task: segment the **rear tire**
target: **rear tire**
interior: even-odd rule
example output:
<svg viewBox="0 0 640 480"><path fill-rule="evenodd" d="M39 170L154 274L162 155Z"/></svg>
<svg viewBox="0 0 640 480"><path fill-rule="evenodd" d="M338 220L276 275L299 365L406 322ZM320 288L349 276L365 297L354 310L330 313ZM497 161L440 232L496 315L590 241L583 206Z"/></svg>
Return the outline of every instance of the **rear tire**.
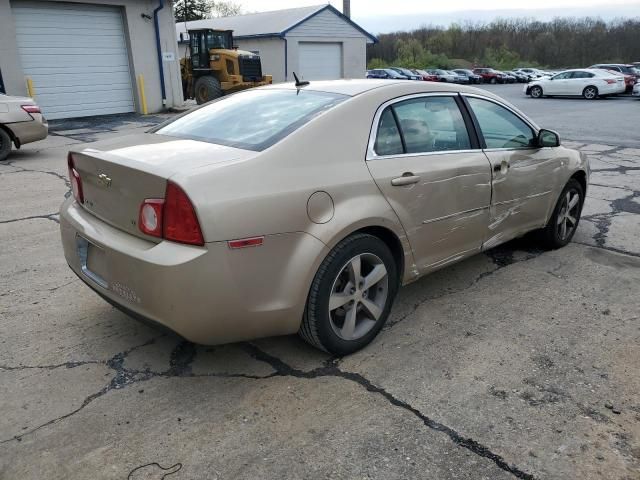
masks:
<svg viewBox="0 0 640 480"><path fill-rule="evenodd" d="M490 79L490 84L495 84L497 83L497 79L494 77Z"/></svg>
<svg viewBox="0 0 640 480"><path fill-rule="evenodd" d="M12 141L9 135L4 129L0 128L0 162L6 159L10 153L12 148Z"/></svg>
<svg viewBox="0 0 640 480"><path fill-rule="evenodd" d="M584 89L582 94L585 99L589 100L593 100L598 98L598 90L595 86L589 86Z"/></svg>
<svg viewBox="0 0 640 480"><path fill-rule="evenodd" d="M355 234L342 241L331 250L318 269L310 289L299 334L305 341L320 349L339 356L350 354L362 348L372 341L382 328L388 317L399 286L398 269L391 251L383 241L374 236L366 234Z"/></svg>
<svg viewBox="0 0 640 480"><path fill-rule="evenodd" d="M224 92L221 87L219 80L212 76L208 75L197 78L194 89L195 93L195 98L198 105L217 99L224 95Z"/></svg>
<svg viewBox="0 0 640 480"><path fill-rule="evenodd" d="M543 94L543 91L541 87L536 85L536 86L531 87L530 92L530 96L533 98L542 98Z"/></svg>
<svg viewBox="0 0 640 480"><path fill-rule="evenodd" d="M584 190L581 184L573 178L568 181L559 198L549 221L546 227L539 231L540 240L543 247L547 249L557 249L563 247L569 243L573 237L578 226L584 201Z"/></svg>

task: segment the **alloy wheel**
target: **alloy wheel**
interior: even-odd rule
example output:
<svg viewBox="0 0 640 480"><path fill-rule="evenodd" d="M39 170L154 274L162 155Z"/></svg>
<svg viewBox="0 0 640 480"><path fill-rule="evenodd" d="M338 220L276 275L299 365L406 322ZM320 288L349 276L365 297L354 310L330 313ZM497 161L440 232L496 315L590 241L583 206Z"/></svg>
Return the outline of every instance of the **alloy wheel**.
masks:
<svg viewBox="0 0 640 480"><path fill-rule="evenodd" d="M578 190L574 189L568 190L562 203L557 218L557 234L561 241L564 241L572 235L577 226L579 214L580 214L580 194Z"/></svg>
<svg viewBox="0 0 640 480"><path fill-rule="evenodd" d="M332 329L342 340L355 340L363 337L373 328L382 315L389 292L389 282L388 273L384 263L378 256L370 253L364 253L355 256L345 264L338 274L333 284L329 300L329 317Z"/></svg>
<svg viewBox="0 0 640 480"><path fill-rule="evenodd" d="M584 92L584 97L587 99L594 99L597 95L597 90L593 87L587 87Z"/></svg>

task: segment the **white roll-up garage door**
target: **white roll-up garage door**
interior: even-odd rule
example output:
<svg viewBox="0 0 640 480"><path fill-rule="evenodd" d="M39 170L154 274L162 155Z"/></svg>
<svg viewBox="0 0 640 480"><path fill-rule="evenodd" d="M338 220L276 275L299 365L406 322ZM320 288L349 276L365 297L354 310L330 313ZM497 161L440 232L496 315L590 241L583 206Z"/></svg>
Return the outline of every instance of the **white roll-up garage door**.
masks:
<svg viewBox="0 0 640 480"><path fill-rule="evenodd" d="M127 47L121 10L117 7L51 2L12 2L12 12L15 19L17 42L24 75L32 79L35 92L35 98L47 118L55 119L130 112L134 111L134 105Z"/></svg>
<svg viewBox="0 0 640 480"><path fill-rule="evenodd" d="M330 80L342 78L342 45L338 43L304 42L299 42L299 75L306 80Z"/></svg>

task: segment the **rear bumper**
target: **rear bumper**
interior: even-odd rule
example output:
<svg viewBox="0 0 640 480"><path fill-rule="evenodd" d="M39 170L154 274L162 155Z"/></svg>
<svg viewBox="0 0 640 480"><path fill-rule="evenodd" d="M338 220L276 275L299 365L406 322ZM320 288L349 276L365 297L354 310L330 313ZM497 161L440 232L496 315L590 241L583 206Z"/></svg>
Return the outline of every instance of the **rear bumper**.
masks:
<svg viewBox="0 0 640 480"><path fill-rule="evenodd" d="M136 237L108 225L87 212L70 197L61 206L60 228L65 258L70 267L84 282L108 301L129 314L164 326L193 342L205 344L218 344L276 335L295 333L299 328L309 287L318 265L327 253L325 244L305 232L266 236L263 246L230 251L226 242L208 243L202 248L165 241L156 244ZM78 238L87 240L101 250L104 256L102 282L96 280L84 270L79 253Z"/></svg>
<svg viewBox="0 0 640 480"><path fill-rule="evenodd" d="M13 133L21 145L41 140L46 138L48 134L48 124L44 121L33 120L6 124L6 125Z"/></svg>
<svg viewBox="0 0 640 480"><path fill-rule="evenodd" d="M608 85L603 85L599 87L598 86L599 92L599 94L604 95L610 95L614 94L623 93L625 92L626 88L623 83L622 85L616 84L606 84Z"/></svg>

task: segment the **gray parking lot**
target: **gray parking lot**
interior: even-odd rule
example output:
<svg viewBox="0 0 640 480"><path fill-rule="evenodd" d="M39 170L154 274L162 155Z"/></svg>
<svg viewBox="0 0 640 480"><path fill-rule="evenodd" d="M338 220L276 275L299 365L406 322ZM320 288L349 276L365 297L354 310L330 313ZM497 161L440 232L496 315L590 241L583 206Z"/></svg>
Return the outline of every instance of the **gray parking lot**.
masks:
<svg viewBox="0 0 640 480"><path fill-rule="evenodd" d="M520 85L487 87L516 104L542 126L558 130L565 143L589 153L593 171L582 221L573 243L561 250L543 253L530 238L521 239L438 272L402 289L384 331L365 350L344 359L329 358L292 336L224 346L202 347L134 321L105 303L80 282L66 266L59 240L57 210L68 189L65 154L70 145L144 130L165 116L113 118L59 123L46 141L28 145L0 165L0 314L3 334L0 340L0 478L7 479L173 479L308 478L543 479L595 478L629 480L640 478L640 136L629 118L639 119L640 103L628 97L594 102L564 99L532 100L523 96Z"/></svg>

